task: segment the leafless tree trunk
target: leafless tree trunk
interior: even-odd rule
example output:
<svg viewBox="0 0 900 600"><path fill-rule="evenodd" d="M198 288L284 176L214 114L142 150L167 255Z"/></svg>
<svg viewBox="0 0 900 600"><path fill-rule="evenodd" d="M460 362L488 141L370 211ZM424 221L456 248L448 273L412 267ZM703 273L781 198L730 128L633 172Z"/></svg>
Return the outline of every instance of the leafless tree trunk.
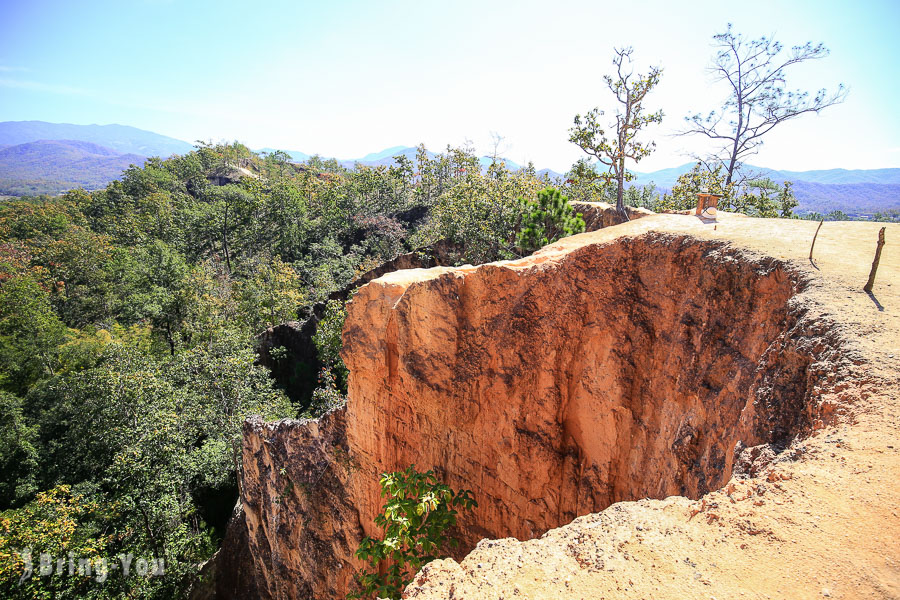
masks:
<svg viewBox="0 0 900 600"><path fill-rule="evenodd" d="M757 152L763 141L762 137L779 124L806 113L816 113L845 99L848 91L841 83L833 94L822 88L811 97L808 91L790 91L786 87L786 71L793 65L826 57L830 51L822 44L813 45L810 41L801 46L794 46L785 56L781 56L782 44L768 37L751 40L733 32L730 23L725 32L714 36L715 55L710 69L716 81L727 83L730 88L728 99L722 107L705 115L698 113L685 117L688 124L682 135L699 134L720 145L716 158L726 166L726 185L732 182L744 158Z"/></svg>

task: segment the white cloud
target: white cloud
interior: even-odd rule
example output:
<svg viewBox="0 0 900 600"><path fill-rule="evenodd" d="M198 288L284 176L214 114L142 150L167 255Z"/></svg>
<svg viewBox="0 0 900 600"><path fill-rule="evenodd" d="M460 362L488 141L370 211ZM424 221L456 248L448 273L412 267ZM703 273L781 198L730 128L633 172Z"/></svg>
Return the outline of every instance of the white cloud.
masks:
<svg viewBox="0 0 900 600"><path fill-rule="evenodd" d="M72 86L56 84L48 84L34 81L0 78L0 87L20 89L66 95L74 95L87 96L92 94L89 91Z"/></svg>

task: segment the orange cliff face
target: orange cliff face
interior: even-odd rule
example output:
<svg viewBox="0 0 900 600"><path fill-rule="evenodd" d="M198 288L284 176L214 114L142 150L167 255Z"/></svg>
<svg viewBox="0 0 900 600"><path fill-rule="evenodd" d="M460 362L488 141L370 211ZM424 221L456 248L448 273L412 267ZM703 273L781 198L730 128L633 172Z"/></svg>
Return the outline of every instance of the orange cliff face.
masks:
<svg viewBox="0 0 900 600"><path fill-rule="evenodd" d="M244 429L242 498L260 597L338 597L346 593L358 564L351 556L363 535L378 535L373 522L381 508L378 475L414 464L420 470L434 469L452 488L472 490L479 506L461 517L456 534L462 542L454 557L461 558L483 538L530 539L620 501L681 495L696 499L727 484L738 463L748 477L757 473L759 456L777 456L795 437L827 422L839 402L827 396L835 375L850 368L836 337L806 317L806 306L795 298L806 286L806 276L787 262L695 231L696 218L672 215L647 218L624 226L627 236L608 230L573 237L524 259L473 267L400 270L361 287L349 305L342 357L350 370L348 406L315 421L247 422Z"/></svg>
<svg viewBox="0 0 900 600"><path fill-rule="evenodd" d="M607 246L588 246L555 261L532 266L529 261L474 269L395 273L360 291L349 308L344 357L351 372L347 441L364 471L374 474L415 464L421 469L436 468L453 488L471 488L480 505L460 527L468 548L484 537L530 538L621 500L678 494L695 497L722 485L730 474L735 442L753 445L788 435L807 417L799 411L770 426L760 415L766 413L765 400L755 393L767 384L757 369L768 353L780 352L790 324L786 304L794 286L776 261L738 260L719 244L688 243L682 238L656 235ZM361 515L374 515L381 504L377 487L363 482L356 488ZM792 394L803 398L803 380Z"/></svg>

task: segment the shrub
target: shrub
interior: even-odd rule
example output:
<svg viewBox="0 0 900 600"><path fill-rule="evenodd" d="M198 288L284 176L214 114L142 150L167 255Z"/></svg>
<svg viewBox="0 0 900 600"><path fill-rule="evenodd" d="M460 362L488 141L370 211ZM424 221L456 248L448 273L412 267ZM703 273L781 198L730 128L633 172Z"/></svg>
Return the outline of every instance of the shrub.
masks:
<svg viewBox="0 0 900 600"><path fill-rule="evenodd" d="M319 360L332 375L334 380L334 384L341 392L346 393L348 371L340 356L342 345L342 332L347 313L343 302L336 300L332 300L327 303L324 315L317 325L316 333L313 337L313 342L317 350Z"/></svg>
<svg viewBox="0 0 900 600"><path fill-rule="evenodd" d="M383 540L365 537L355 555L369 564L369 568L358 576L359 591L350 594L347 598L384 598L399 599L403 589L422 566L437 558L445 544L455 546L458 541L445 537L446 530L456 524L457 508L467 509L477 505L470 490L453 491L446 485L437 483L437 478L432 470L419 474L412 465L404 471L381 475L382 495L388 498L381 513L374 522L385 531ZM388 568L382 569L384 563Z"/></svg>

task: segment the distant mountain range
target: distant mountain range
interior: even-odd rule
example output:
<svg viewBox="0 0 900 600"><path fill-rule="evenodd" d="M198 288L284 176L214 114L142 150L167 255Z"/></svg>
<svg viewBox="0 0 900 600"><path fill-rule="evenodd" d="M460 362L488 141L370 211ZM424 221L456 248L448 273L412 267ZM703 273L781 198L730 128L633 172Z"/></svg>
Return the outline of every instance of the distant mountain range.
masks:
<svg viewBox="0 0 900 600"><path fill-rule="evenodd" d="M129 126L56 124L39 121L0 122L0 195L56 194L79 185L88 189L102 188L131 164L141 165L146 157L189 153L194 147L186 142ZM838 209L853 215L900 209L900 169L784 171L748 166L749 170L779 182L792 181L799 203L798 212L828 212ZM343 166L351 169L357 164L368 166L393 165L397 156L405 156L415 161L417 149L411 146L395 146L354 159L338 159ZM655 184L660 191L671 190L680 175L689 171L695 163L689 162L676 167L649 172L636 172L636 178L631 185ZM296 162L306 162L312 156L302 151L286 150L287 154ZM547 168L537 172L554 178L564 176ZM503 159L509 169L516 170L521 166L508 159ZM487 156L479 158L484 169L491 163ZM261 148L260 152L274 152L274 148Z"/></svg>
<svg viewBox="0 0 900 600"><path fill-rule="evenodd" d="M165 157L190 152L194 147L189 143L170 137L124 125L83 125L50 123L41 121L0 122L0 195L21 195L56 194L75 187L83 187L90 190L104 187L131 165L142 165L147 157L156 156Z"/></svg>
<svg viewBox="0 0 900 600"><path fill-rule="evenodd" d="M0 148L0 195L20 195L55 194L73 188L100 189L118 177L131 165L142 165L146 157L135 154L121 154L112 149L89 142L77 140L40 140Z"/></svg>
<svg viewBox="0 0 900 600"><path fill-rule="evenodd" d="M803 214L809 212L827 213L838 209L852 215L862 215L889 210L900 210L900 168L861 170L833 169L827 170L796 171L776 170L746 164L745 169L761 177L767 177L780 184L787 180L793 182L793 191L798 201L797 212ZM690 171L696 163L690 162L679 166L647 173L637 173L632 185L655 184L660 191L668 191L675 185L679 176Z"/></svg>
<svg viewBox="0 0 900 600"><path fill-rule="evenodd" d="M746 164L745 169L762 177L767 177L777 182L789 181L796 182L801 181L826 185L839 184L900 184L900 168L861 170L851 170L841 169L798 171L775 170ZM653 182L659 187L665 189L671 189L676 183L679 176L690 171L696 163L688 162L677 167L659 170L647 173L635 172L636 178L633 183L637 185L645 185Z"/></svg>
<svg viewBox="0 0 900 600"><path fill-rule="evenodd" d="M396 165L396 157L403 156L415 162L418 148L410 146L396 146L377 152L370 153L360 158L342 159L336 159L344 168L352 168L357 164L368 166L389 166ZM313 156L301 151L291 150L280 150L297 162L304 162ZM521 166L505 157L502 160L510 170L519 170ZM484 156L479 159L483 168L487 168L492 162L491 157ZM267 147L258 151L271 153L277 150ZM425 151L429 158L434 158L435 153L427 150ZM547 170L553 176L560 176L552 171ZM326 160L332 157L321 157Z"/></svg>
<svg viewBox="0 0 900 600"><path fill-rule="evenodd" d="M115 124L105 125L82 125L50 123L41 121L8 121L0 123L0 146L8 146L44 140L74 140L88 142L111 149L120 154L134 154L146 157L155 156L166 158L174 154L184 154L193 150L193 145L177 139L128 126Z"/></svg>

